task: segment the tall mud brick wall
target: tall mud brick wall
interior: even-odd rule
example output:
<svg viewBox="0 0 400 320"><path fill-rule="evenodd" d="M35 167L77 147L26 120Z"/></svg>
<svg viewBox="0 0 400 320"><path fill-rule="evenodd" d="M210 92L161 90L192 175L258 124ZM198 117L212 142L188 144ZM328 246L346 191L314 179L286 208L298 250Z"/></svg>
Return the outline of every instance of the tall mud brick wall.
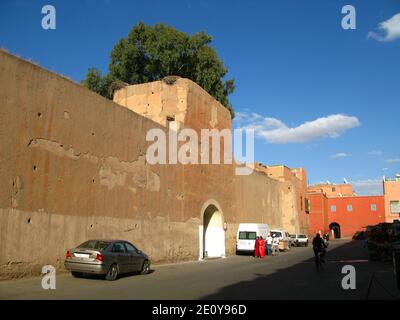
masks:
<svg viewBox="0 0 400 320"><path fill-rule="evenodd" d="M49 263L61 269L66 250L92 238L122 239L131 241L150 256L153 262L185 260L201 258L205 255L229 255L234 253L237 224L243 222L264 222L276 227L280 226L281 205L279 183L256 172L248 176L236 176L234 164L208 165L149 165L146 160L146 151L150 143L145 140L148 130L156 128L168 133L168 121L173 117L180 128L192 128L198 132L203 128L231 129L230 113L198 85L187 79L178 79L172 83L162 81L124 88L116 93L116 104L67 79L4 52L0 52L0 276L7 277L40 272L42 266Z"/></svg>

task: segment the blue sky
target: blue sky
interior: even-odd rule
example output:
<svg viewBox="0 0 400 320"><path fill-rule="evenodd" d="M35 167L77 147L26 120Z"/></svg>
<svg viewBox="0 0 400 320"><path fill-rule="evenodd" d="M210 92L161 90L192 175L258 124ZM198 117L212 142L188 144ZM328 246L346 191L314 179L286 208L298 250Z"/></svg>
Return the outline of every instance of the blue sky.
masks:
<svg viewBox="0 0 400 320"><path fill-rule="evenodd" d="M161 22L191 34L201 30L213 35L213 44L229 70L228 77L235 78L236 90L230 99L238 115L235 126L256 126L255 160L268 164L285 164L290 167L303 167L307 169L310 183L325 181L342 182L344 177L354 184L358 193L381 193L381 179L383 175L392 176L400 172L399 124L400 112L400 23L395 15L400 13L400 2L396 0L366 0L335 1L331 0L233 1L160 1L72 0L66 1L0 0L0 46L35 62L48 69L65 75L78 82L83 79L89 67L96 66L106 73L111 47L140 20L150 25ZM41 28L41 8L47 4L54 5L57 11L57 30L46 31ZM342 6L352 4L356 10L356 30L345 30L341 28ZM385 29L379 29L379 24L386 21Z"/></svg>

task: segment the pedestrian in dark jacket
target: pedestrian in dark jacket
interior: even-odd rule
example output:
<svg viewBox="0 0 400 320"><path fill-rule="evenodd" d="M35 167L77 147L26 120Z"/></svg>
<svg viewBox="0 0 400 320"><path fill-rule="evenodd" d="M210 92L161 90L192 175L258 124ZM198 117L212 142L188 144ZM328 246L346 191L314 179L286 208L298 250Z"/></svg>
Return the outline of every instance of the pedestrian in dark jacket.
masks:
<svg viewBox="0 0 400 320"><path fill-rule="evenodd" d="M315 236L312 243L313 245L313 249L315 257L316 256L321 253L320 258L322 262L324 262L324 258L326 251L326 247L327 247L325 243L321 237L319 233Z"/></svg>

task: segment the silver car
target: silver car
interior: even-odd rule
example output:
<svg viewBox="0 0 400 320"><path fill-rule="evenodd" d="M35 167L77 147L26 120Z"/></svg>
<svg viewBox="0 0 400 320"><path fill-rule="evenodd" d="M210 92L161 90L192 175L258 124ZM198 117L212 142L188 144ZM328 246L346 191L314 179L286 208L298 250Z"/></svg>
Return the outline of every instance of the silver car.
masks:
<svg viewBox="0 0 400 320"><path fill-rule="evenodd" d="M92 274L105 275L106 279L111 281L116 280L119 274L135 272L139 272L146 275L150 269L150 261L147 255L139 250L132 244L123 240L89 240L75 248L67 251L65 261L65 268L70 271L74 277L80 277L86 274Z"/></svg>

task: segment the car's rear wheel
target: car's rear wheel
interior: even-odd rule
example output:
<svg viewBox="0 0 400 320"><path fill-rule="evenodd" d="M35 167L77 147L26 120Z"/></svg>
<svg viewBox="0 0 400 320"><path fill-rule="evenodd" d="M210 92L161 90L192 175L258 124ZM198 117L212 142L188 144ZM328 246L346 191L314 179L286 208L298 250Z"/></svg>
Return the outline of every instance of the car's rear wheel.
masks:
<svg viewBox="0 0 400 320"><path fill-rule="evenodd" d="M106 280L111 281L113 281L117 279L119 271L118 266L117 264L112 264L110 267L110 268L106 275Z"/></svg>
<svg viewBox="0 0 400 320"><path fill-rule="evenodd" d="M73 277L78 278L80 278L84 275L80 272L76 272L72 271L71 273Z"/></svg>
<svg viewBox="0 0 400 320"><path fill-rule="evenodd" d="M141 274L148 274L150 270L150 265L148 261L149 260L145 260L143 263L142 269L141 270Z"/></svg>

